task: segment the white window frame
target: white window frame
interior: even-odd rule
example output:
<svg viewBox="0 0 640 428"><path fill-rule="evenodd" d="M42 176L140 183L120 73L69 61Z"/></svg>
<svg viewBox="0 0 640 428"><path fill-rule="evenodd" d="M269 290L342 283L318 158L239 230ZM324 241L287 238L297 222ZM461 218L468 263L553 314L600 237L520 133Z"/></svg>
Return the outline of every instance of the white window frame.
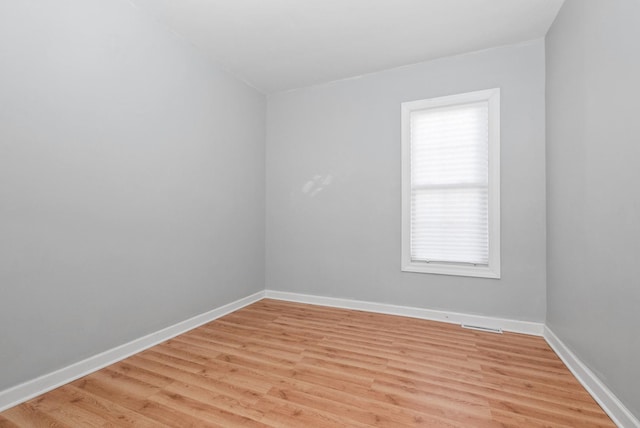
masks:
<svg viewBox="0 0 640 428"><path fill-rule="evenodd" d="M402 147L402 243L401 266L402 271L424 273L491 278L500 278L501 273L500 262L500 88L484 90L442 97L401 103ZM414 111L472 103L482 101L488 101L489 156L488 183L489 198L488 202L489 218L489 261L487 265L478 265L449 262L432 262L411 260L410 250L411 216L411 113Z"/></svg>

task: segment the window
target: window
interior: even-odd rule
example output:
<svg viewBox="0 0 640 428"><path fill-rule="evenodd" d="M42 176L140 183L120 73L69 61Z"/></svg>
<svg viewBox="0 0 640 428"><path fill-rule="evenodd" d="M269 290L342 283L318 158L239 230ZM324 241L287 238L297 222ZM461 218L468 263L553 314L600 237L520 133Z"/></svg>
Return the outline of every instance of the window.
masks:
<svg viewBox="0 0 640 428"><path fill-rule="evenodd" d="M490 89L476 92L402 103L402 271L495 278L500 278L500 181L499 177L500 89Z"/></svg>

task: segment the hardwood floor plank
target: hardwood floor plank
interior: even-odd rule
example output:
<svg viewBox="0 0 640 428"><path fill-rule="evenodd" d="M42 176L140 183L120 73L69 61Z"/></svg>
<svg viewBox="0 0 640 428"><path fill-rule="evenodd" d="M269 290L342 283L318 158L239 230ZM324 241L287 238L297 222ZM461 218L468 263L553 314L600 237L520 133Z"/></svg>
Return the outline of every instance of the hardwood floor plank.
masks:
<svg viewBox="0 0 640 428"><path fill-rule="evenodd" d="M350 391L341 391L328 387L294 379L287 379L283 378L277 383L281 387L305 392L316 397L332 400L348 404L378 416L380 420L381 425L385 425L387 420L398 426L408 425L409 426L415 426L418 422L428 424L427 426L458 426L449 421L446 422L417 411L401 407L391 403L388 396L372 391L365 391L367 394L361 394Z"/></svg>
<svg viewBox="0 0 640 428"><path fill-rule="evenodd" d="M6 418L0 415L0 428L20 428L20 426Z"/></svg>
<svg viewBox="0 0 640 428"><path fill-rule="evenodd" d="M613 427L613 423L573 376L542 338L509 333L499 335L463 329L459 326L418 319L263 299L258 302L6 411L0 414L0 427L100 427L104 426L147 427L363 427L367 426L390 427L420 426L431 427Z"/></svg>
<svg viewBox="0 0 640 428"><path fill-rule="evenodd" d="M105 420L107 425L123 427L131 427L152 428L158 426L157 422L147 418L141 414L126 408L115 403L110 400L104 399L82 390L72 385L68 385L57 390L64 392L68 397L65 405L69 407L78 407L84 409L100 418Z"/></svg>
<svg viewBox="0 0 640 428"><path fill-rule="evenodd" d="M207 403L204 400L196 399L174 392L164 390L159 392L150 398L151 401L165 408L170 408L178 412L185 414L203 421L208 425L224 427L234 426L249 427L264 427L265 425L245 416L241 415L222 409L218 406ZM212 403L218 403L221 401L217 400Z"/></svg>
<svg viewBox="0 0 640 428"><path fill-rule="evenodd" d="M339 415L333 414L329 412L316 410L300 404L295 404L285 403L272 408L271 412L268 412L263 421L271 426L284 427L325 427L362 428L370 426Z"/></svg>
<svg viewBox="0 0 640 428"><path fill-rule="evenodd" d="M74 426L62 422L48 412L41 411L35 408L31 402L25 403L3 412L2 416L14 424L21 427L40 428L70 428Z"/></svg>
<svg viewBox="0 0 640 428"><path fill-rule="evenodd" d="M256 400L248 399L241 397L227 395L219 391L215 391L190 384L179 382L175 382L166 388L165 391L182 395L183 396L214 405L218 408L253 420L258 421L264 417L264 413L255 407Z"/></svg>
<svg viewBox="0 0 640 428"><path fill-rule="evenodd" d="M338 401L329 397L308 393L297 388L273 388L268 394L288 403L295 405L301 405L312 409L316 411L323 411L338 415L346 421L351 421L363 424L369 426L407 426L407 425L378 411L371 409L363 409L343 401Z"/></svg>

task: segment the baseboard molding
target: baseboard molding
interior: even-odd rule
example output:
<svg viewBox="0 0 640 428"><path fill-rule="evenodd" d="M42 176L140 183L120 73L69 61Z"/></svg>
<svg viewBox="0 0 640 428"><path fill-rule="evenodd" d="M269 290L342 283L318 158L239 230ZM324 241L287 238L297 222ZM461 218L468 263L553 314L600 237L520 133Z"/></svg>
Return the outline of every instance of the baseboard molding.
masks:
<svg viewBox="0 0 640 428"><path fill-rule="evenodd" d="M410 317L456 324L474 325L511 332L539 336L543 336L544 330L544 324L540 323L499 318L420 308L377 303L373 302L327 297L270 290L265 290L265 297L272 299L349 309Z"/></svg>
<svg viewBox="0 0 640 428"><path fill-rule="evenodd" d="M611 418L618 427L625 428L640 427L640 422L624 405L613 393L570 349L561 341L549 327L545 325L544 332L544 338L550 346L565 364L583 386Z"/></svg>
<svg viewBox="0 0 640 428"><path fill-rule="evenodd" d="M223 316L264 298L265 292L261 291L181 322L106 351L37 378L0 392L0 411L5 410L49 391L121 360Z"/></svg>

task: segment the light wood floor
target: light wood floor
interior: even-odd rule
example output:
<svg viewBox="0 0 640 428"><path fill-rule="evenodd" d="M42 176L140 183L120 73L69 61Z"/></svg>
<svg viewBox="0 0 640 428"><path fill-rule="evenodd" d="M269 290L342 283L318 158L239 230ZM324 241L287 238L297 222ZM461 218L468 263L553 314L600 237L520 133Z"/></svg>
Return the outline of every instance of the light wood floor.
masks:
<svg viewBox="0 0 640 428"><path fill-rule="evenodd" d="M407 318L267 300L263 300L0 414L0 427L54 427L133 426L137 427L186 426L360 427L365 426L491 427L609 427L614 425L541 338L508 333L502 335L466 330L454 325Z"/></svg>

